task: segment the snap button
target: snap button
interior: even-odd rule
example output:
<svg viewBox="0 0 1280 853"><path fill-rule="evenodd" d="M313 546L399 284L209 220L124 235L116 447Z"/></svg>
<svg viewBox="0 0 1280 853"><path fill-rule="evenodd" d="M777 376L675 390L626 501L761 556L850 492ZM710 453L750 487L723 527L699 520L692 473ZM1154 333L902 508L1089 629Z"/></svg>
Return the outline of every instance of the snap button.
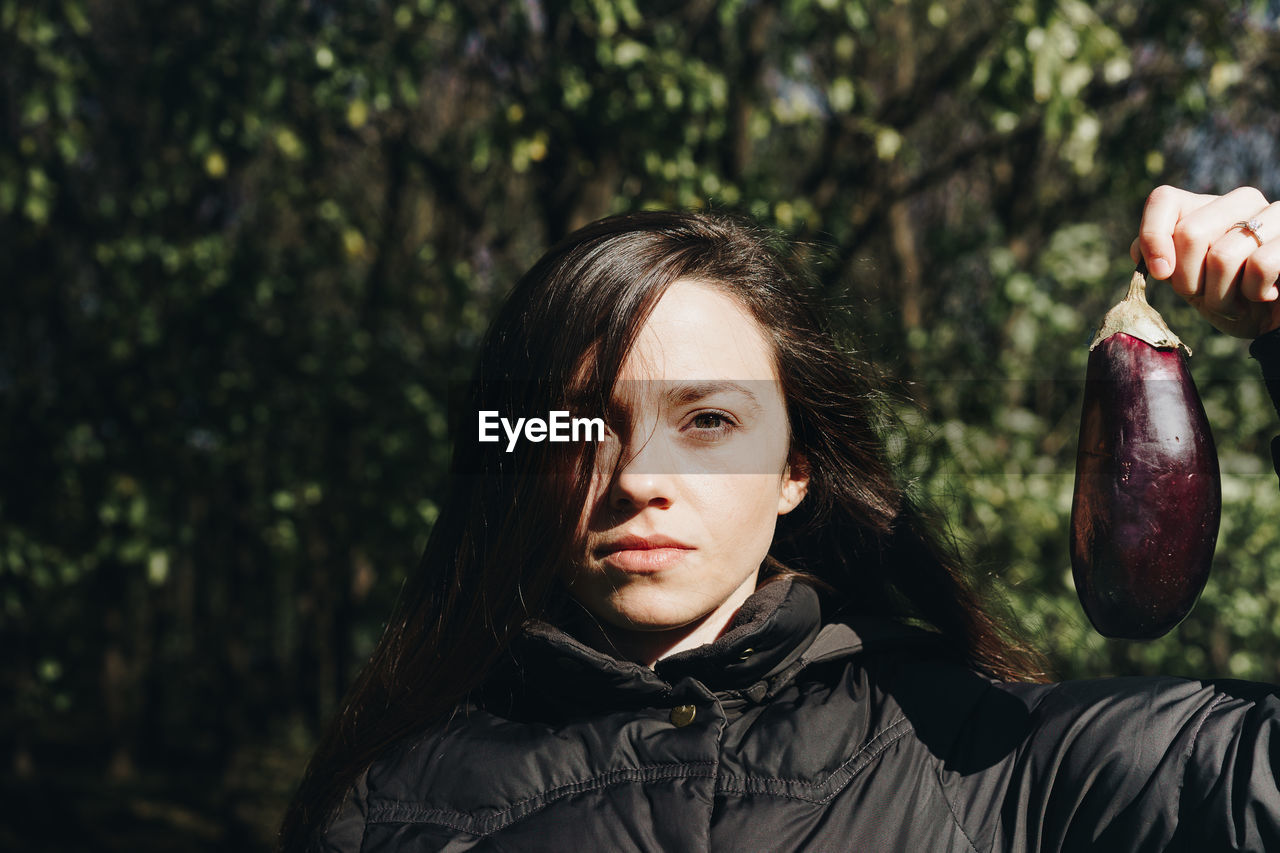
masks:
<svg viewBox="0 0 1280 853"><path fill-rule="evenodd" d="M754 648L748 648L743 650L739 656L739 660L747 660L754 652Z"/></svg>
<svg viewBox="0 0 1280 853"><path fill-rule="evenodd" d="M677 727L684 727L692 723L696 715L696 707L693 705L680 705L673 708L670 713L670 722Z"/></svg>

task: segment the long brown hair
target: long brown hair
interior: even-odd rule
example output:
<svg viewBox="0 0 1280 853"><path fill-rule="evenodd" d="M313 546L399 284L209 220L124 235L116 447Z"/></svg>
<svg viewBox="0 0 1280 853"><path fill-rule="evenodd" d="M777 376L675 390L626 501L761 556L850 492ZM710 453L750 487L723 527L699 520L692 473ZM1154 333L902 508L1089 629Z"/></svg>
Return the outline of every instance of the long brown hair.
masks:
<svg viewBox="0 0 1280 853"><path fill-rule="evenodd" d="M808 494L795 511L781 517L767 563L818 578L848 613L921 623L939 632L966 662L998 679L1037 680L1043 676L1042 659L1024 646L984 607L939 525L928 522L894 478L876 423L876 390L868 372L840 345L791 247L773 233L720 213L646 212L605 218L576 232L548 251L518 282L489 329L463 411L546 412L563 407L566 388L607 401L617 373L650 310L668 286L681 277L715 284L742 301L772 343L790 420L792 451L803 455L809 470ZM448 717L484 680L528 618L553 618L565 596L556 574L571 554L578 517L588 493L593 452L549 443L526 444L510 455L460 437L455 441L450 488L418 569L405 585L381 640L321 739L280 831L283 850L305 850L333 816L356 778L390 745Z"/></svg>

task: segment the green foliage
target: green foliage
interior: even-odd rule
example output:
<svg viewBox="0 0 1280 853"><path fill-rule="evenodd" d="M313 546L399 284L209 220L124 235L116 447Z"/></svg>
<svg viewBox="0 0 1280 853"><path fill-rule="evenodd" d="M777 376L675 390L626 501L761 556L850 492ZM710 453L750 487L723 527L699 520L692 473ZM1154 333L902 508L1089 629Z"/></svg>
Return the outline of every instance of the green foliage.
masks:
<svg viewBox="0 0 1280 853"><path fill-rule="evenodd" d="M717 206L747 210L809 246L829 300L849 308L848 331L897 389L902 476L940 505L988 578L1066 675L1160 671L1277 679L1276 490L1265 452L1277 422L1239 343L1217 337L1165 292L1154 301L1198 352L1192 363L1223 453L1224 522L1213 579L1194 615L1170 638L1143 647L1102 641L1084 623L1070 582L1065 545L1084 350L1094 325L1128 280L1127 249L1144 195L1157 183L1215 171L1196 161L1194 139L1229 147L1275 118L1275 22L1227 3L931 0L638 3L631 0L365 4L0 2L0 91L6 129L0 149L0 477L0 639L9 651L0 670L14 699L0 714L18 770L53 773L69 750L119 779L167 767L170 756L243 794L271 748L291 767L376 639L391 602L436 520L447 456L448 383L464 376L495 303L548 242L605 213L651 206ZM273 816L226 807L205 837L267 839Z"/></svg>

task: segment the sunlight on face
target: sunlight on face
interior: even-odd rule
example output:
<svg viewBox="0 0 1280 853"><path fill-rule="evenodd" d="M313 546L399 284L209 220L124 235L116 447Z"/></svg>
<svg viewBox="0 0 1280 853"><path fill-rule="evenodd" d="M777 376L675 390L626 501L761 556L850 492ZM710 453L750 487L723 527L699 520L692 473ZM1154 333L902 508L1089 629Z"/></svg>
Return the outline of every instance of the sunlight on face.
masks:
<svg viewBox="0 0 1280 853"><path fill-rule="evenodd" d="M757 572L771 544L778 516L793 509L804 496L808 480L788 462L789 434L786 409L770 346L758 324L734 298L711 285L680 279L660 298L623 365L609 411L611 441L601 448L582 525L580 560L568 577L572 595L598 619L606 635L621 650L645 662L713 640L755 588Z"/></svg>

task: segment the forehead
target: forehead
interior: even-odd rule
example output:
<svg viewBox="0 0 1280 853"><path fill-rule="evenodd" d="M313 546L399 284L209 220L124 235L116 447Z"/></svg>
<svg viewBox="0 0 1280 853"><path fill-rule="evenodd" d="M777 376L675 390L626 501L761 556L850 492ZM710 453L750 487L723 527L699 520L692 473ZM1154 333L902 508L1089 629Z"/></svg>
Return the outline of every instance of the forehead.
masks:
<svg viewBox="0 0 1280 853"><path fill-rule="evenodd" d="M717 286L694 280L681 279L671 284L649 315L623 365L618 378L622 380L661 379L693 382L722 379L747 380L777 380L773 348L761 326L738 300Z"/></svg>

